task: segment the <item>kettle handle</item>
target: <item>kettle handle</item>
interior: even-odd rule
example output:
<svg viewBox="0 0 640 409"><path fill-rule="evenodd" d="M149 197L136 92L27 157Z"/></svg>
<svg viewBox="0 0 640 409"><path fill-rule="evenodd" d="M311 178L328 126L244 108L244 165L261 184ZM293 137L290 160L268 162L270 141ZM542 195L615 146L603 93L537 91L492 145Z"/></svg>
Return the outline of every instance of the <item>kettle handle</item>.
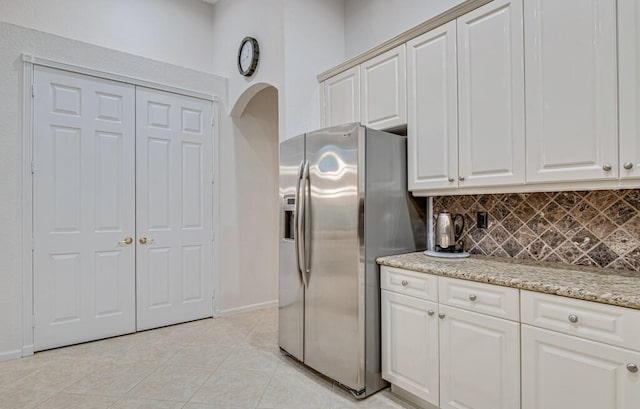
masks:
<svg viewBox="0 0 640 409"><path fill-rule="evenodd" d="M460 239L465 226L465 219L463 215L461 214L456 214L453 216L454 230L454 239L457 243ZM458 227L455 222L459 218L460 218L462 222L460 227L458 230Z"/></svg>

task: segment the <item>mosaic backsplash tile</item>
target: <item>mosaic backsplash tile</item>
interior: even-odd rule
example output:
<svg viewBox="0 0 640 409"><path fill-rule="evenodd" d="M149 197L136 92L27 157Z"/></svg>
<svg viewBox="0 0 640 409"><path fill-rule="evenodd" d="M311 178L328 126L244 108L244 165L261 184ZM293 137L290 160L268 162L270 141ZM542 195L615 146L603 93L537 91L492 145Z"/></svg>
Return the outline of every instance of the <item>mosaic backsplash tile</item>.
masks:
<svg viewBox="0 0 640 409"><path fill-rule="evenodd" d="M477 195L434 197L434 215L443 210L464 214L466 227L462 237L464 249L473 254L528 259L640 271L640 189L607 191ZM488 229L476 228L477 211L487 211L489 216Z"/></svg>

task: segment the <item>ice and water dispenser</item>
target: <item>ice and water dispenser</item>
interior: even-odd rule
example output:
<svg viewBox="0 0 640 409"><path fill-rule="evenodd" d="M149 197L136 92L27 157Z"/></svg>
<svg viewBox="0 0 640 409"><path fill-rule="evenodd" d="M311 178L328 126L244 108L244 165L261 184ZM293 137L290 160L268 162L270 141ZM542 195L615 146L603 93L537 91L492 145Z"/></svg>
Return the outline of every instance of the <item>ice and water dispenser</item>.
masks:
<svg viewBox="0 0 640 409"><path fill-rule="evenodd" d="M284 239L294 240L295 222L295 218L294 214L295 208L295 195L289 195L284 197L283 209L284 213L284 224L285 222L284 231Z"/></svg>

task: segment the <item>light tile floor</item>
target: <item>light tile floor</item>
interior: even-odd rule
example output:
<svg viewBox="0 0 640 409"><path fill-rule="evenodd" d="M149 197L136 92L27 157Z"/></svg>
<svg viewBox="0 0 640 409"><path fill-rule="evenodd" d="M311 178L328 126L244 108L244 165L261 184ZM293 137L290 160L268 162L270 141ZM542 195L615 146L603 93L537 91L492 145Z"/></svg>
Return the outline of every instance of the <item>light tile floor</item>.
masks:
<svg viewBox="0 0 640 409"><path fill-rule="evenodd" d="M336 384L313 372L280 352L277 343L277 309L271 309L228 317L204 320L38 353L31 357L0 363L0 409L40 408L45 409L228 409L249 408L272 409L348 409L355 408L386 409L415 408L386 390L360 401L354 399Z"/></svg>

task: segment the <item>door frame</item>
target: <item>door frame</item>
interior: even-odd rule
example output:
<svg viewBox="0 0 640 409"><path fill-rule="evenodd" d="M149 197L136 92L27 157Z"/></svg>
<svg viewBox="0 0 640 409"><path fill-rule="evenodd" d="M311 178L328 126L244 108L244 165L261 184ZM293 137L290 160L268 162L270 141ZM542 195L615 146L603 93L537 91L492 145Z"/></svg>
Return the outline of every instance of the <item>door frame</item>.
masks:
<svg viewBox="0 0 640 409"><path fill-rule="evenodd" d="M33 228L33 178L34 170L33 166L34 108L33 99L34 69L36 65L133 85L144 87L205 100L212 104L212 117L213 181L213 256L213 291L212 314L215 317L219 316L219 307L217 293L219 278L218 258L219 218L219 157L218 153L219 141L219 97L214 95L108 72L97 69L78 66L23 53L22 58L22 173L21 215L22 227L21 247L22 307L22 350L15 357L34 355L34 323L33 252L34 247Z"/></svg>

